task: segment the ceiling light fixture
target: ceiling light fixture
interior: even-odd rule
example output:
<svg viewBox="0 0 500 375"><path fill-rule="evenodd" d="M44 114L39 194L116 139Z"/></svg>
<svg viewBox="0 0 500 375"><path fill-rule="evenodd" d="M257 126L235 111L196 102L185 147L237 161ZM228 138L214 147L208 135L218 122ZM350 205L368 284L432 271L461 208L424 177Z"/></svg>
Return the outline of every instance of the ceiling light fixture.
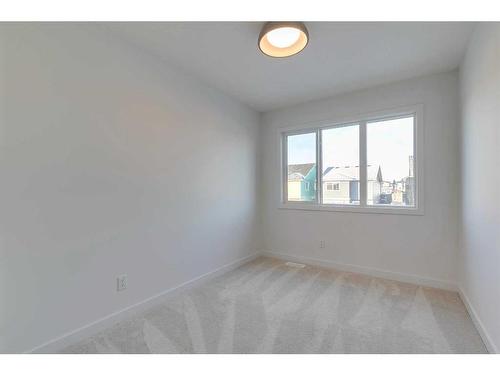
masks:
<svg viewBox="0 0 500 375"><path fill-rule="evenodd" d="M259 36L258 44L261 51L265 54L272 57L286 57L294 55L298 53L304 49L308 43L309 36L306 26L301 22L267 22L263 27Z"/></svg>

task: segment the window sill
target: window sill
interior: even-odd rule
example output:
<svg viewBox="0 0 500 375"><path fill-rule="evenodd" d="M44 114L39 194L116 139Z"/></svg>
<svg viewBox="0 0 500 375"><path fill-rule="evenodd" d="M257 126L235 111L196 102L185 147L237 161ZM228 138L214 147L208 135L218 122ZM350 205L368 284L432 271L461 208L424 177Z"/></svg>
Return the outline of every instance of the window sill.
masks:
<svg viewBox="0 0 500 375"><path fill-rule="evenodd" d="M316 211L343 212L357 213L376 214L415 215L424 215L423 208L414 208L391 206L393 207L367 206L359 206L351 205L353 206L345 205L323 205L312 203L281 203L277 208L282 209Z"/></svg>

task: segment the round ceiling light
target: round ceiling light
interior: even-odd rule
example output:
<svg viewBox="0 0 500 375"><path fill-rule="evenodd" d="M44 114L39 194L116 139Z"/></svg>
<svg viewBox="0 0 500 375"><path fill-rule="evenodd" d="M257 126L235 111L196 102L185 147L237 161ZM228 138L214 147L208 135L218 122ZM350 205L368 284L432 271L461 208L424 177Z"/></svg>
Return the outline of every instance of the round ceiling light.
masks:
<svg viewBox="0 0 500 375"><path fill-rule="evenodd" d="M305 48L308 42L309 37L307 29L302 22L267 22L263 27L259 36L259 49L265 54L272 57L287 57L297 54Z"/></svg>

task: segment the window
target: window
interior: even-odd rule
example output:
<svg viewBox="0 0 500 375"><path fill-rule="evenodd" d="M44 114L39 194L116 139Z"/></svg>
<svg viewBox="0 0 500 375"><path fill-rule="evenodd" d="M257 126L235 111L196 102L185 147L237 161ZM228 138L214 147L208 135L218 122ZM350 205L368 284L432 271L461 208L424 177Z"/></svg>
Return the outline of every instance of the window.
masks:
<svg viewBox="0 0 500 375"><path fill-rule="evenodd" d="M417 111L404 114L363 119L359 121L336 125L327 125L306 130L280 133L283 144L283 204L292 208L335 209L374 212L386 211L399 212L418 212L418 198L416 140L416 123Z"/></svg>
<svg viewBox="0 0 500 375"><path fill-rule="evenodd" d="M287 149L286 158L287 181L286 188L286 196L288 201L305 202L316 202L316 181L317 137L316 132L308 132L310 133L294 134L288 135L285 137ZM310 186L314 186L313 190Z"/></svg>
<svg viewBox="0 0 500 375"><path fill-rule="evenodd" d="M321 129L322 149L322 181L323 185L322 198L322 204L348 204L359 205L360 201L359 196L359 124L351 124L332 128Z"/></svg>
<svg viewBox="0 0 500 375"><path fill-rule="evenodd" d="M324 182L325 185L326 183L326 190L332 191L335 190L340 190L340 184L338 183L333 184L335 183Z"/></svg>
<svg viewBox="0 0 500 375"><path fill-rule="evenodd" d="M367 136L367 161L368 165L367 178L367 205L400 206L415 207L414 147L413 117L405 117L396 119L368 122L366 126Z"/></svg>

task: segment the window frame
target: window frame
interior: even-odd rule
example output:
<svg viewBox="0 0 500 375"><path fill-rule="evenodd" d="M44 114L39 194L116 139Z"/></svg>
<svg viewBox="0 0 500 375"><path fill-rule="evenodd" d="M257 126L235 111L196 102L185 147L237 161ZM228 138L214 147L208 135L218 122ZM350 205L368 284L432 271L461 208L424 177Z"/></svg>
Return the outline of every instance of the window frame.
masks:
<svg viewBox="0 0 500 375"><path fill-rule="evenodd" d="M423 123L423 104L409 106L362 114L348 117L324 120L291 126L277 128L277 134L279 145L279 155L278 159L280 164L279 183L279 201L278 208L283 209L350 212L419 215L424 215L424 198L423 194L424 180L423 168L424 162L423 144L424 140ZM413 138L413 146L415 185L415 207L395 206L367 205L367 199L366 167L367 161L367 123L378 121L402 118L414 115ZM322 193L321 179L322 159L321 130L346 126L359 124L360 201L358 205L330 204L321 203ZM288 176L287 149L287 136L305 134L307 133L316 133L316 166L318 173L316 173L316 194L314 200L305 202L287 201L287 180Z"/></svg>

